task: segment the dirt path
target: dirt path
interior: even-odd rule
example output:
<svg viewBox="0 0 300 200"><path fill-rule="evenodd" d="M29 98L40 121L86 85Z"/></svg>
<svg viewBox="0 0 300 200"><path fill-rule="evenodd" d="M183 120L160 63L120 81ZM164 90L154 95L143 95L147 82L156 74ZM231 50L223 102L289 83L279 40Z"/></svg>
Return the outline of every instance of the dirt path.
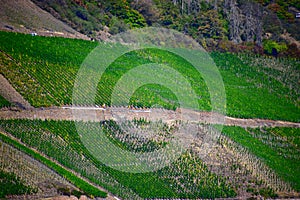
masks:
<svg viewBox="0 0 300 200"><path fill-rule="evenodd" d="M10 102L15 105L19 107L21 107L25 109L30 109L34 108L15 90L4 76L0 74L0 86L1 84L0 91L0 95L2 96Z"/></svg>
<svg viewBox="0 0 300 200"><path fill-rule="evenodd" d="M244 119L228 117L228 116L223 117L224 121L222 120L222 116L220 115L207 112L185 111L184 117L180 111L173 111L161 109L143 109L134 110L129 108L123 107L100 108L94 107L77 107L72 109L71 107L54 107L52 108L34 109L17 111L6 109L0 110L0 119L25 119L58 120L93 121L98 122L111 119L116 120L125 119L131 120L135 118L144 118L152 121L160 119L165 122L171 122L177 120L187 120L195 122L218 124L222 124L230 126L253 127L251 128L267 126L268 127L291 127L300 128L300 123L262 119Z"/></svg>
<svg viewBox="0 0 300 200"><path fill-rule="evenodd" d="M200 112L184 109L176 110L176 111L161 109L134 109L126 107L110 107L106 108L96 107L73 107L69 106L44 108L33 108L12 86L4 76L0 74L0 94L2 96L13 104L25 110L4 109L0 110L0 119L39 119L43 120L47 119L55 120L96 121L111 120L109 119L117 120L126 119L130 120L138 118L144 118L151 121L161 120L168 123L178 120L182 120L195 122L215 124L222 124L230 126L253 127L261 127L265 126L270 127L295 127L300 128L300 123L263 119L243 119L224 116L216 113L206 112Z"/></svg>

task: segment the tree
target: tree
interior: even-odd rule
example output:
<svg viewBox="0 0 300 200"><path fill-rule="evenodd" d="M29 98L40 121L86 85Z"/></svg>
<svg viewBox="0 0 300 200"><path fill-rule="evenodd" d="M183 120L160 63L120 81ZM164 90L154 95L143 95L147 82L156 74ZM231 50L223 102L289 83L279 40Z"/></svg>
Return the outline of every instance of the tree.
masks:
<svg viewBox="0 0 300 200"><path fill-rule="evenodd" d="M201 0L172 0L173 4L176 6L180 6L180 10L181 14L185 14L189 15L192 14L196 14L200 12L201 6Z"/></svg>
<svg viewBox="0 0 300 200"><path fill-rule="evenodd" d="M152 0L135 0L131 2L131 4L132 8L138 11L145 19L148 25L151 25L159 20L160 13L156 6L153 2Z"/></svg>
<svg viewBox="0 0 300 200"><path fill-rule="evenodd" d="M224 38L226 34L226 30L224 27L224 20L221 19L219 13L215 10L208 10L207 12L201 13L199 19L196 20L198 20L200 25L198 28L198 33L202 35L204 37L209 38L220 39Z"/></svg>

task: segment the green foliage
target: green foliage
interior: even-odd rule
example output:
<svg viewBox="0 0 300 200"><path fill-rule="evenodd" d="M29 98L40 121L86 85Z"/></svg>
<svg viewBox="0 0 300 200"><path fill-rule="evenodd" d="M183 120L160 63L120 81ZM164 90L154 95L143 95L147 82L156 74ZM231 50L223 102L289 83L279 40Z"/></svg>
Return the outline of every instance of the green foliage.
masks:
<svg viewBox="0 0 300 200"><path fill-rule="evenodd" d="M275 198L279 196L274 192L275 191L269 188L265 188L259 189L259 190L255 188L250 187L245 190L250 193L251 193L256 196L259 195L260 195L265 198Z"/></svg>
<svg viewBox="0 0 300 200"><path fill-rule="evenodd" d="M267 52L269 54L274 54L274 51L276 51L276 55L277 54L284 51L288 49L286 44L284 43L278 43L274 41L270 40L264 40L263 44L265 52Z"/></svg>
<svg viewBox="0 0 300 200"><path fill-rule="evenodd" d="M1 32L1 49L4 51L9 53L15 60L8 59L6 55L1 52L0 55L0 62L2 63L1 72L26 99L34 106L39 107L44 106L70 104L72 89L77 71L85 57L96 47L97 43L81 40L59 38L33 37L29 35Z"/></svg>
<svg viewBox="0 0 300 200"><path fill-rule="evenodd" d="M160 14L158 9L157 8L156 4L152 1L146 0L139 0L137 1L135 0L130 3L130 4L133 9L137 11L142 15L143 15L144 19L145 19L147 24L149 25L153 25L154 23L158 22Z"/></svg>
<svg viewBox="0 0 300 200"><path fill-rule="evenodd" d="M178 6L179 5L175 5L170 1L161 1L155 0L155 3L158 9L159 9L160 15L158 23L162 26L167 28L171 28L179 31L183 31L185 26L189 23L189 21L190 17L181 14L180 9Z"/></svg>
<svg viewBox="0 0 300 200"><path fill-rule="evenodd" d="M226 26L227 26L226 20L222 19L222 15L219 14L217 10L209 10L205 12L201 12L199 18L196 18L195 20L196 24L198 21L199 25L197 28L199 32L197 33L199 34L206 38L221 39L223 39L227 34Z"/></svg>
<svg viewBox="0 0 300 200"><path fill-rule="evenodd" d="M243 63L254 69L259 72L262 72L265 76L270 78L275 77L277 81L275 81L271 84L269 84L268 88L282 98L287 98L291 100L297 106L299 106L299 101L298 97L300 92L300 88L298 87L298 83L300 76L299 69L300 71L300 60L296 59L284 58L264 57L244 54L240 54L239 57Z"/></svg>
<svg viewBox="0 0 300 200"><path fill-rule="evenodd" d="M176 70L184 76L190 83L197 94L202 97L198 99L200 109L209 110L210 106L209 94L204 81L198 71L194 68L182 58L170 52L157 49L144 49L142 50L134 51L125 54L116 59L106 70L98 84L99 91L104 91L106 92L96 96L95 100L100 106L104 103L107 105L111 105L111 97L114 87L119 79L127 72L137 66L150 63L168 63L168 65ZM137 90L130 99L130 103L134 106L143 107L150 107L154 105L159 105L162 107L175 110L179 103L173 93L165 87L154 84L150 84L142 87ZM127 106L127 102L123 101L115 105L120 106ZM139 78L144 78L140 76L149 76L148 74L139 75ZM190 97L183 97L187 99Z"/></svg>
<svg viewBox="0 0 300 200"><path fill-rule="evenodd" d="M123 32L129 29L130 26L123 21L125 20L121 20L116 17L113 16L111 20L109 25L110 27L109 33L110 32L112 34L116 34L122 32Z"/></svg>
<svg viewBox="0 0 300 200"><path fill-rule="evenodd" d="M217 40L222 39L228 35L228 24L221 9L215 9L211 3L207 2L201 1L200 5L191 3L191 5L183 1L183 5L179 0L176 4L170 1L154 1L161 12L160 17L160 24L165 27L171 28L179 31L192 37L199 42L203 41L203 38L212 38L213 40Z"/></svg>
<svg viewBox="0 0 300 200"><path fill-rule="evenodd" d="M228 25L230 22L226 13L228 11L224 8L223 1L180 1L162 0L164 1L154 0L115 0L111 1L79 0L75 1L71 0L57 0L49 1L33 0L36 4L79 31L83 33L98 39L102 38L100 30L104 30L103 26L108 26L110 33L115 34L131 28L140 28L149 25L160 26L177 30L191 36L199 42L203 41L203 37L213 39L215 43L223 39L229 39L229 29ZM298 41L300 36L297 31L299 24L290 8L293 7L299 9L300 5L298 0L292 0L288 1L280 0L273 1L267 0L254 0L253 2L249 1L237 1L239 8L244 2L261 4L265 9L270 11L263 19L264 32L271 32L278 41L281 31L286 30ZM245 12L238 17L245 18ZM240 24L241 28L246 28L244 24Z"/></svg>
<svg viewBox="0 0 300 200"><path fill-rule="evenodd" d="M295 190L300 191L300 163L299 154L300 150L299 148L300 128L260 128L254 129L250 128L246 129L246 130L240 127L223 127L223 133L228 136L233 140L248 149L248 150L259 158L279 175L284 180L289 182ZM264 193L269 193L269 195L273 195L271 191L260 191Z"/></svg>
<svg viewBox="0 0 300 200"><path fill-rule="evenodd" d="M116 29L116 26L127 26L125 25L120 25L123 23L132 28L138 28L146 26L146 21L143 15L136 10L132 8L129 2L121 0L109 1L96 1L92 0L82 1L63 0L45 1L33 0L37 5L46 10L52 14L56 17L70 25L78 31L91 36L97 36L99 30L102 30L104 25L108 26L109 28ZM117 22L111 22L111 18L117 18L119 22L120 24L114 24ZM114 34L127 29L120 29L119 31L111 30L110 32Z"/></svg>
<svg viewBox="0 0 300 200"><path fill-rule="evenodd" d="M275 12L280 19L293 19L293 15L287 11L284 7L285 6L282 6L276 3L272 3L274 4L271 4L267 7L271 10Z"/></svg>
<svg viewBox="0 0 300 200"><path fill-rule="evenodd" d="M136 11L134 10L130 11L127 11L126 18L124 21L128 24L133 28L140 28L145 26L146 24L146 22L143 16Z"/></svg>
<svg viewBox="0 0 300 200"><path fill-rule="evenodd" d="M295 89L290 87L288 82L289 78L284 76L281 70L272 70L272 67L276 68L277 66L266 66L270 61L265 58L259 56L255 57L252 55L248 55L240 56L241 59L236 55L228 53L221 53L213 52L211 55L219 69L224 81L227 101L227 112L229 115L241 118L254 118L277 119L283 119L293 121L299 121L299 105L298 94ZM286 64L281 63L283 66L291 69L291 74L297 73L296 69L289 67L289 65L293 65L294 62L290 61ZM258 64L250 65L250 63L255 63L256 58L262 66Z"/></svg>
<svg viewBox="0 0 300 200"><path fill-rule="evenodd" d="M163 86L156 84L146 84L136 90L130 99L130 105L134 105L138 107L145 107L149 108L157 106L170 110L176 110L176 108L180 107L178 100L175 94L169 89Z"/></svg>
<svg viewBox="0 0 300 200"><path fill-rule="evenodd" d="M2 170L0 170L0 197L1 199L6 197L8 195L25 195L32 194L37 192L36 189L33 188L29 186L26 186L24 182L17 177L12 173L9 173Z"/></svg>
<svg viewBox="0 0 300 200"><path fill-rule="evenodd" d="M143 16L137 11L131 8L129 2L125 0L116 0L111 2L110 1L109 6L108 6L111 13L120 19L121 19L132 28L140 28L146 26L146 21Z"/></svg>
<svg viewBox="0 0 300 200"><path fill-rule="evenodd" d="M76 1L68 0L60 0L46 1L34 0L33 2L39 6L52 14L57 18L68 24L73 28L77 30L82 33L90 35L95 31L101 30L103 25L105 24L105 20L103 23L102 21L104 18L100 15L102 11L101 7L98 7L96 3L92 3L91 9L89 9L87 2L76 3Z"/></svg>
<svg viewBox="0 0 300 200"><path fill-rule="evenodd" d="M11 103L9 102L4 98L0 95L0 108L3 107L7 107L11 106Z"/></svg>
<svg viewBox="0 0 300 200"><path fill-rule="evenodd" d="M259 194L265 198L275 198L279 196L273 191L275 190L269 189L260 189L259 192Z"/></svg>
<svg viewBox="0 0 300 200"><path fill-rule="evenodd" d="M75 13L76 13L76 16L82 19L83 20L89 21L87 20L89 20L88 17L89 14L88 11L82 8L78 8Z"/></svg>
<svg viewBox="0 0 300 200"><path fill-rule="evenodd" d="M71 67L77 69L81 64L86 57L98 44L93 42L83 40L75 39L71 39L56 37L40 37L42 36L33 37L27 34L14 33L10 32L0 32L1 44L1 50L8 53L15 59L17 63L23 64L22 60L32 63L33 65L35 61L37 65L50 64L56 64L63 65L66 69Z"/></svg>
<svg viewBox="0 0 300 200"><path fill-rule="evenodd" d="M220 179L213 174L213 173L209 171L206 165L204 165L200 158L189 151L188 151L172 164L174 167L170 166L159 171L162 176L168 177L164 181L170 185L175 191L184 191L185 195L181 195L180 198L189 199L198 199L199 197L207 199L211 198L215 198L218 196L222 196L225 198L232 196L236 196L236 192L225 184L224 179ZM194 194L189 194L186 190L185 186L190 186L194 190ZM171 178L173 174L177 174L174 178ZM188 176L190 178L184 178Z"/></svg>

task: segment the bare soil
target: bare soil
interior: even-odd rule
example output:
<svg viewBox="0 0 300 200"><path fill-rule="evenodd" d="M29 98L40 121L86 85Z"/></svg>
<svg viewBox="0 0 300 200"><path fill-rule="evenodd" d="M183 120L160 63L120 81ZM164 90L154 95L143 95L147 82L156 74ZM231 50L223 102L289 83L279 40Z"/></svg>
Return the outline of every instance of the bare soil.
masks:
<svg viewBox="0 0 300 200"><path fill-rule="evenodd" d="M23 108L26 109L32 109L33 107L17 92L11 85L5 77L1 74L0 75L0 86L1 84L0 91L0 95L4 97L7 100L13 104Z"/></svg>
<svg viewBox="0 0 300 200"><path fill-rule="evenodd" d="M30 0L0 0L0 30L17 32L28 33L36 33L43 36L54 36L72 38L84 39L89 40L90 38L76 31L72 28L66 24L52 16L51 14L43 10L36 5Z"/></svg>
<svg viewBox="0 0 300 200"><path fill-rule="evenodd" d="M181 113L173 111L161 109L143 110L144 109L137 110L133 110L129 108L123 107L114 107L102 109L98 109L95 107L77 107L76 110L70 108L58 107L52 107L50 108L36 108L27 110L23 110L11 108L4 108L0 110L0 119L25 119L58 120L64 120L71 121L69 120L82 121L89 121L100 122L100 121L113 119L114 120L122 120L125 116L127 120L131 120L137 118L143 118L154 121L161 119L163 121L167 123L171 123L177 120L190 120L185 116L181 116ZM217 120L221 118L216 114L208 112L203 112L189 111L190 116L195 116L197 117L195 122L217 124L223 124L229 126L254 127L291 127L300 128L300 123L284 121L280 121L264 119L246 119L234 118L226 116L223 116L224 121L222 120Z"/></svg>

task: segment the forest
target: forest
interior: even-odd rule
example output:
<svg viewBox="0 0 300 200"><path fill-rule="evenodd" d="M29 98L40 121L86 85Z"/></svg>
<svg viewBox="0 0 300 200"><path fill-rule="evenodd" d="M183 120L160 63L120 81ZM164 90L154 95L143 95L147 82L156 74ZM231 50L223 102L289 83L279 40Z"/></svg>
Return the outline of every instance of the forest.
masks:
<svg viewBox="0 0 300 200"><path fill-rule="evenodd" d="M190 36L200 43L206 50L212 50L238 52L251 52L276 56L299 57L299 45L289 38L300 40L300 35L297 28L300 24L300 19L295 17L300 9L300 3L296 0L287 1L279 0L274 1L266 0L165 0L161 1L155 0L115 0L111 1L97 0L33 0L37 5L51 13L52 15L68 24L77 30L95 39L104 40L111 34L115 34L129 29L150 26L170 28L174 29Z"/></svg>

